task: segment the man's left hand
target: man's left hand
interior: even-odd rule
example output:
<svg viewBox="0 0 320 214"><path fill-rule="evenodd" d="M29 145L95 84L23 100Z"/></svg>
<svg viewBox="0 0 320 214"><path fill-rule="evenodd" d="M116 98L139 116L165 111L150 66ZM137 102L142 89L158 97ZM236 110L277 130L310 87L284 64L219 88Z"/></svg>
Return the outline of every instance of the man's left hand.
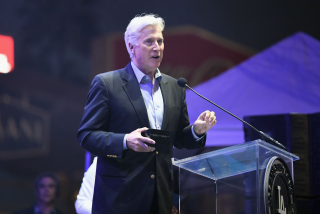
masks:
<svg viewBox="0 0 320 214"><path fill-rule="evenodd" d="M200 136L207 132L209 129L217 123L216 117L214 112L211 112L207 110L199 115L198 119L194 122L193 127L193 129L196 135Z"/></svg>

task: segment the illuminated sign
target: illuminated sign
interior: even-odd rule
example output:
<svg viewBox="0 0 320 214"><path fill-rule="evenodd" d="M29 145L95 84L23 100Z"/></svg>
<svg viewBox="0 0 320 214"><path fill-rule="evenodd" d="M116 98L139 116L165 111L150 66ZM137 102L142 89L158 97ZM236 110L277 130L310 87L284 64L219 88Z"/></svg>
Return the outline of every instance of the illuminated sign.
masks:
<svg viewBox="0 0 320 214"><path fill-rule="evenodd" d="M12 37L8 36L0 35L0 73L8 73L12 71L14 67L14 42Z"/></svg>

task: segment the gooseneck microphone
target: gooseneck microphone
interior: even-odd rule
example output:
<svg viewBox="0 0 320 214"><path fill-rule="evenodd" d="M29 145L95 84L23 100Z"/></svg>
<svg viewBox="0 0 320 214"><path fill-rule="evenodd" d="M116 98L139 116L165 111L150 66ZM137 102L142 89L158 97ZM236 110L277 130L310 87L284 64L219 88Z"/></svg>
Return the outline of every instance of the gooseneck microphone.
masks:
<svg viewBox="0 0 320 214"><path fill-rule="evenodd" d="M181 77L177 80L177 84L181 87L186 87L193 91L196 94L207 101L224 111L232 116L236 118L250 127L257 132L258 132L262 139L271 144L287 151L288 151L285 146L280 143L272 138L268 135L261 131L260 131L254 127L250 124L236 116L230 112L216 104L198 93L189 86L187 85L187 81L186 79Z"/></svg>

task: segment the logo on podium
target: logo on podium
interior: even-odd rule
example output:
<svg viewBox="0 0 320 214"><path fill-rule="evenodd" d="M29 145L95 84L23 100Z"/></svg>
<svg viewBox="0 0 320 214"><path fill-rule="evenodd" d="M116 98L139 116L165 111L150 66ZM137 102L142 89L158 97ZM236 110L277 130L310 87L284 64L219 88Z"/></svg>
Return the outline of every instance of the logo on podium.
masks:
<svg viewBox="0 0 320 214"><path fill-rule="evenodd" d="M280 158L274 157L269 160L266 170L264 180L264 194L266 213L269 214L295 214L296 212L295 193L294 189L293 182L289 169L285 162Z"/></svg>

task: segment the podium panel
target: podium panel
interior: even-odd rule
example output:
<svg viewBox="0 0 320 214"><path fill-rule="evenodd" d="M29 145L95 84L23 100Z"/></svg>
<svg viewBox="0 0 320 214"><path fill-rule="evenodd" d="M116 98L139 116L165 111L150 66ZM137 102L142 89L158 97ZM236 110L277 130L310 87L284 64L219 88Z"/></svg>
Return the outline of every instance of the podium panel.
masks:
<svg viewBox="0 0 320 214"><path fill-rule="evenodd" d="M293 161L298 160L297 156L260 140L244 143L219 150L179 160L172 158L173 165L179 167L179 183L180 199L179 208L180 214L199 213L222 214L226 214L230 213L235 214L270 214L277 212L295 213L295 205L293 184L284 187L282 183L288 183L293 182Z"/></svg>

